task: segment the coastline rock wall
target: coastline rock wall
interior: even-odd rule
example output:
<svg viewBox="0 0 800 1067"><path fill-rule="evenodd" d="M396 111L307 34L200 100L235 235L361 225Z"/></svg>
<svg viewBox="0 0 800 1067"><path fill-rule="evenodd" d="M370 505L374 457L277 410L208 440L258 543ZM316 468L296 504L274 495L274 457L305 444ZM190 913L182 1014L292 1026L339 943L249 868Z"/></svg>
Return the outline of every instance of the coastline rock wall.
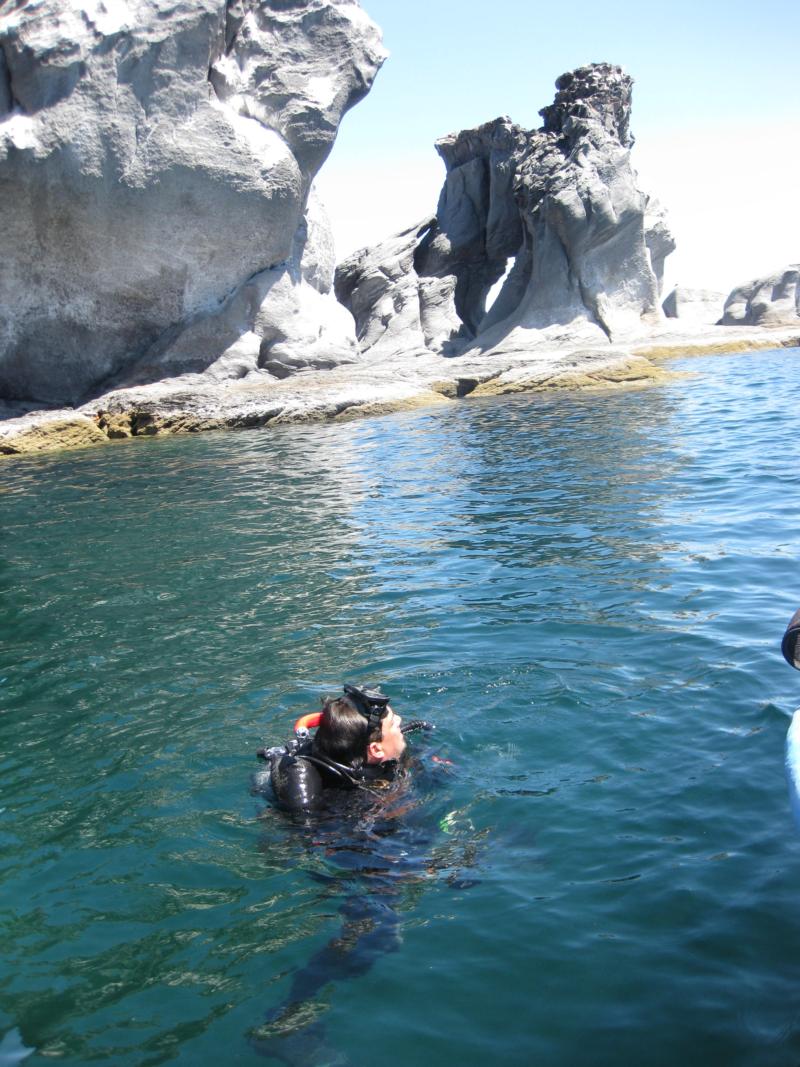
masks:
<svg viewBox="0 0 800 1067"><path fill-rule="evenodd" d="M719 321L721 325L776 326L794 326L800 318L800 264L792 264L765 277L750 281L734 289L726 299L722 317Z"/></svg>
<svg viewBox="0 0 800 1067"><path fill-rule="evenodd" d="M630 160L631 79L617 66L594 64L560 76L554 103L542 109L543 128L530 132L502 117L477 128L443 138L435 144L447 171L435 218L425 228L413 249L413 271L408 270L410 230L380 246L356 253L337 268L336 293L354 315L361 344L374 358L396 349L390 307L395 291L403 290L399 304L405 309L413 305L412 292L417 291L421 308L427 301L423 291L431 279L438 280L438 329L424 339L427 349L452 354L472 348L522 349L532 343L531 331L564 332L606 342L634 335L661 321L660 292L664 259L675 247L661 207L640 190ZM487 314L485 301L493 285L507 273L502 289ZM410 349L419 345L419 328L408 334ZM392 286L374 284L378 276L397 280ZM441 291L446 282L453 296L449 306Z"/></svg>
<svg viewBox="0 0 800 1067"><path fill-rule="evenodd" d="M335 307L331 289L332 260L323 226L305 211L312 180L330 150L343 113L366 94L385 56L377 30L355 0L190 0L175 6L160 0L134 0L112 5L90 0L74 5L27 0L0 16L0 305L0 399L73 404L105 383L149 380L162 374L207 373L218 379L249 374L282 376L303 365L319 365L321 338L330 330L330 362L355 358L356 348L349 319Z"/></svg>
<svg viewBox="0 0 800 1067"><path fill-rule="evenodd" d="M144 355L115 378L105 380L104 389L127 388L159 382L190 375L204 383L220 383L263 374L281 380L302 369L329 369L340 364L356 362L360 355L351 317L333 296L334 246L327 217L312 188L306 208L293 239L290 255L282 265L256 273L234 291L215 312L197 316L185 324L166 330Z"/></svg>

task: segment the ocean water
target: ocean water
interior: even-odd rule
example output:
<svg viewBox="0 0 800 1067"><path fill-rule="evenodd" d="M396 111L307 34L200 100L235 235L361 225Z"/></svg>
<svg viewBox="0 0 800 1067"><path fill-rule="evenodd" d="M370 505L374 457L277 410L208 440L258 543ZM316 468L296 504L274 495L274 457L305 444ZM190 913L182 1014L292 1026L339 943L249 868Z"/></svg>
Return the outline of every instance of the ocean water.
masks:
<svg viewBox="0 0 800 1067"><path fill-rule="evenodd" d="M796 1065L800 1060L800 840L790 812L782 763L788 716L800 700L800 677L780 659L780 635L800 599L799 349L676 362L685 378L635 392L532 394L349 423L147 441L1 465L0 480L0 1063L87 1065L201 1064L506 1065ZM287 817L251 789L256 747L288 738L293 720L347 680L382 681L401 715L434 720L436 733L413 741L414 771L396 792L321 821Z"/></svg>

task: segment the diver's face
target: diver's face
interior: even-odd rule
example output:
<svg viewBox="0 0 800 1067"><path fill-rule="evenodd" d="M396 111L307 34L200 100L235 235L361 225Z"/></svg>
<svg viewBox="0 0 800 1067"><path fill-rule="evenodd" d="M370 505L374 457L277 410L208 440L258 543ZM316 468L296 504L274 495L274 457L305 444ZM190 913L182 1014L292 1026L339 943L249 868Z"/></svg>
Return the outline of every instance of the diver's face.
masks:
<svg viewBox="0 0 800 1067"><path fill-rule="evenodd" d="M402 718L394 713L390 706L387 706L387 711L381 722L382 728L382 733L380 741L371 743L368 752L368 758L370 763L384 762L399 759L406 747L405 737L401 732Z"/></svg>
<svg viewBox="0 0 800 1067"><path fill-rule="evenodd" d="M397 759L402 754L406 747L406 740L401 731L402 718L394 713L391 707L387 706L387 712L382 721L382 737L381 741L384 752L384 759L390 760Z"/></svg>

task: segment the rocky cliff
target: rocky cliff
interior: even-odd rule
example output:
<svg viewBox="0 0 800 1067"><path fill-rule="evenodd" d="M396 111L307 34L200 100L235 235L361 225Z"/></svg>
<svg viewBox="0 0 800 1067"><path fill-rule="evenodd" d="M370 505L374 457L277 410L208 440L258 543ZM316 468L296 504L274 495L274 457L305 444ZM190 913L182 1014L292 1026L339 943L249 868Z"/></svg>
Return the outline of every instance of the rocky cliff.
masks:
<svg viewBox="0 0 800 1067"><path fill-rule="evenodd" d="M639 189L630 162L631 81L619 68L600 63L562 76L539 130L527 131L504 117L438 142L447 175L436 211L380 246L356 254L338 269L333 297L333 243L310 186L346 108L366 92L383 58L377 30L354 0L107 0L15 0L0 7L0 308L0 457L102 444L121 438L346 418L532 389L613 387L661 380L665 373L652 359L705 351L798 345L800 318L782 330L738 323L790 312L798 269L736 291L727 303L732 326L693 324L707 294L678 293L667 305L679 318L664 318L658 303L664 263L674 245L661 207Z"/></svg>
<svg viewBox="0 0 800 1067"><path fill-rule="evenodd" d="M800 319L800 264L791 264L769 275L748 282L734 289L725 302L723 315L720 321L721 325L739 325L771 327L796 325Z"/></svg>
<svg viewBox="0 0 800 1067"><path fill-rule="evenodd" d="M531 331L556 333L568 327L572 338L614 340L635 334L662 320L659 296L664 258L674 247L661 207L638 188L630 157L631 80L619 67L597 63L560 76L554 103L542 109L543 127L527 131L505 117L442 139L435 145L446 167L446 177L435 216L377 248L358 252L337 268L336 293L354 315L362 348L376 357L395 349L402 334L410 345L453 354L471 347L517 349L533 343ZM485 304L491 288L508 272L501 290L488 312Z"/></svg>
<svg viewBox="0 0 800 1067"><path fill-rule="evenodd" d="M384 57L378 32L355 0L133 0L89 0L67 5L54 0L23 0L0 15L0 290L0 398L71 404L109 384L130 384L190 373L214 380L255 376L284 378L299 367L329 366L357 356L352 324L331 293L333 261L329 238L317 211L306 211L312 179L330 151L343 113L367 92Z"/></svg>

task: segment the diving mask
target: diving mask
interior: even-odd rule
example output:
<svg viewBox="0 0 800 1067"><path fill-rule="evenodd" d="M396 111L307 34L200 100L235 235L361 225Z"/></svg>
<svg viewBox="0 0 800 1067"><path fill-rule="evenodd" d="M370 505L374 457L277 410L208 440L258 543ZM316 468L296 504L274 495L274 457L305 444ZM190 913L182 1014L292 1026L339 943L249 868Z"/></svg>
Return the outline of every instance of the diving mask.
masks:
<svg viewBox="0 0 800 1067"><path fill-rule="evenodd" d="M385 714L390 698L381 692L379 687L361 687L350 684L344 684L344 697L352 707L367 720L370 729L379 725Z"/></svg>

